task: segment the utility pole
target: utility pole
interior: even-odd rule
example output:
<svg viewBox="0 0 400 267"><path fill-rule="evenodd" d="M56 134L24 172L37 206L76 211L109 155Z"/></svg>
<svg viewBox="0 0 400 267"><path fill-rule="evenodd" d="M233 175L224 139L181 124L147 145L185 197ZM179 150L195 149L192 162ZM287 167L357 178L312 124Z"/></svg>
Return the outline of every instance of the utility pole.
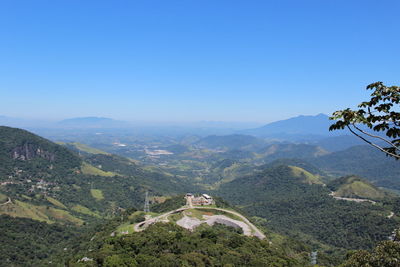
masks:
<svg viewBox="0 0 400 267"><path fill-rule="evenodd" d="M150 212L149 202L148 191L146 191L145 197L144 212L148 213L149 212Z"/></svg>

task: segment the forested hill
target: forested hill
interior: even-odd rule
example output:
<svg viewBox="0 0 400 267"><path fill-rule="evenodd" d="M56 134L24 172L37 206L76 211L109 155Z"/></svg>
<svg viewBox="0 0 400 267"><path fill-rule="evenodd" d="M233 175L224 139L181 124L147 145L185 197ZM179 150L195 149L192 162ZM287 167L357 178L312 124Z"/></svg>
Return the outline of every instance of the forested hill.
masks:
<svg viewBox="0 0 400 267"><path fill-rule="evenodd" d="M191 184L187 181L158 171L143 168L131 160L109 154L86 154L81 156L63 146L54 143L24 130L7 127L0 127L0 205L0 214L6 214L16 217L24 217L47 222L69 223L79 225L87 221L96 220L104 216L112 214L120 209L143 206L144 195L147 190L153 196L188 192Z"/></svg>
<svg viewBox="0 0 400 267"><path fill-rule="evenodd" d="M247 237L242 235L232 228L221 225L212 227L206 226L201 227L191 232L171 223L167 224L160 223L150 226L147 230L120 237L109 237L92 252L80 251L68 262L68 266L91 266L78 263L78 261L87 258L94 262L95 266L286 266L290 267L305 266L309 263L307 251L302 251L303 247L296 247L296 242L280 245L272 245L266 241Z"/></svg>
<svg viewBox="0 0 400 267"><path fill-rule="evenodd" d="M0 127L0 213L1 219L0 230L4 235L4 241L8 244L2 244L2 262L0 266L9 266L10 262L17 266L40 266L35 263L43 262L71 239L88 226L96 224L123 213L127 209L135 207L142 207L146 190L152 197L187 192L191 187L189 182L179 178L153 170L144 168L131 160L105 153L91 154L92 153L80 154L24 130L7 127ZM28 233L20 232L23 227ZM32 240L28 245L25 240Z"/></svg>
<svg viewBox="0 0 400 267"><path fill-rule="evenodd" d="M29 172L33 175L42 172L46 172L47 174L58 173L65 173L70 172L74 169L78 169L81 165L82 160L67 149L61 146L55 144L43 138L21 129L0 126L0 179L12 175L15 171L16 168Z"/></svg>
<svg viewBox="0 0 400 267"><path fill-rule="evenodd" d="M225 199L239 206L250 215L266 219L264 225L269 228L282 233L308 241L310 245L330 253L332 257L338 260L346 254L345 249L364 249L371 248L379 241L387 239L399 222L396 216L387 218L393 207L368 203L358 203L350 201L338 200L329 195L331 191L321 182L320 176L316 173L311 173L296 166L277 165L270 167L265 165L266 169L249 174L243 177L221 185L218 193Z"/></svg>
<svg viewBox="0 0 400 267"><path fill-rule="evenodd" d="M319 114L314 116L303 116L303 115L291 118L270 123L261 127L253 129L244 130L243 133L247 134L251 134L257 136L267 137L271 137L283 140L311 140L320 139L329 136L334 136L339 134L334 132L329 132L329 125L331 124L327 115L323 114Z"/></svg>
<svg viewBox="0 0 400 267"><path fill-rule="evenodd" d="M133 225L144 220L143 211L126 211L121 218L114 218L93 232L82 236L79 243L73 248L71 252L55 260L59 263L65 263L69 266L82 266L82 259L86 259L89 266L294 266L306 266L309 262L309 252L311 248L298 241L267 231L266 232L267 237L263 239L245 236L240 228L235 228L219 224L210 226L205 223L190 231L180 226L176 222L180 213L170 214L166 220L151 225L143 231L133 232ZM160 204L153 205L151 216L157 216L183 206L185 202L182 194L171 198ZM214 213L219 214L217 210L211 209L189 209L185 211L185 216L193 216L197 218L203 214L209 216ZM216 198L216 207L228 209L238 209L231 206L220 198ZM121 234L122 230L127 232Z"/></svg>
<svg viewBox="0 0 400 267"><path fill-rule="evenodd" d="M391 194L377 187L368 181L360 177L354 176L346 176L332 181L327 185L329 189L333 191L333 195L338 197L355 198L366 199L371 200L375 200L379 201L380 200L393 198L396 196L393 194Z"/></svg>
<svg viewBox="0 0 400 267"><path fill-rule="evenodd" d="M215 149L228 149L232 150L232 149L236 150L241 149L253 149L261 146L265 146L266 142L262 139L257 138L253 136L247 135L234 134L234 135L219 136L215 135L208 136L201 139L196 142L195 141L195 145L208 148Z"/></svg>
<svg viewBox="0 0 400 267"><path fill-rule="evenodd" d="M400 166L399 162L392 158L386 156L378 150L372 147L365 145L358 146L355 146L342 151L339 151L321 156L316 158L309 159L312 164L329 173L340 176L354 174L366 178L371 181L376 185L388 188L400 190L400 182L398 178L400 177Z"/></svg>

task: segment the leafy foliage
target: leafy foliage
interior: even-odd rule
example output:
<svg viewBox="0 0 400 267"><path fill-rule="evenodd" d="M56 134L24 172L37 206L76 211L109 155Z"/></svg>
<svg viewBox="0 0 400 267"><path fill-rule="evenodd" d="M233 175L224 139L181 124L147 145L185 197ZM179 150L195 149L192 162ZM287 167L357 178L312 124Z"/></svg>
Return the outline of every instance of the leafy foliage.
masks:
<svg viewBox="0 0 400 267"><path fill-rule="evenodd" d="M340 110L333 113L332 120L336 120L338 121L330 126L329 130L335 130L347 128L352 133L364 141L396 159L400 159L400 112L398 112L398 106L400 102L400 87L396 86L386 86L381 82L376 82L367 86L366 90L373 90L370 100L362 102L358 105L359 109L355 110L348 108L344 110ZM383 132L387 138L385 138L379 135L375 135L361 128L360 124L376 132ZM383 147L375 142L379 141L384 142L387 147Z"/></svg>
<svg viewBox="0 0 400 267"><path fill-rule="evenodd" d="M362 267L366 266L377 267L383 266L388 267L395 267L399 266L400 252L400 243L396 241L383 241L376 246L372 251L367 251L363 250L353 253L346 262L339 266L342 267Z"/></svg>
<svg viewBox="0 0 400 267"><path fill-rule="evenodd" d="M192 233L172 223L160 224L151 225L147 230L120 237L110 237L94 252L79 252L77 256L69 261L69 266L83 266L76 261L86 256L94 261L85 266L278 266L305 266L309 256L304 251L304 247L299 248L288 246L284 248L271 245L267 240L260 240L256 238L250 238L237 233L234 228L218 225L213 227L201 226Z"/></svg>
<svg viewBox="0 0 400 267"><path fill-rule="evenodd" d="M165 202L153 205L152 207L151 205L151 211L161 213L161 212L165 212L177 209L185 205L186 204L186 200L184 199L184 195L179 195L168 199Z"/></svg>
<svg viewBox="0 0 400 267"><path fill-rule="evenodd" d="M0 215L0 225L1 239L0 254L2 259L0 262L0 266L40 266L43 261L52 257L53 254L62 249L74 238L77 237L79 232L77 228L70 226L67 227L56 224L50 225L46 223L24 218L14 218L4 215Z"/></svg>

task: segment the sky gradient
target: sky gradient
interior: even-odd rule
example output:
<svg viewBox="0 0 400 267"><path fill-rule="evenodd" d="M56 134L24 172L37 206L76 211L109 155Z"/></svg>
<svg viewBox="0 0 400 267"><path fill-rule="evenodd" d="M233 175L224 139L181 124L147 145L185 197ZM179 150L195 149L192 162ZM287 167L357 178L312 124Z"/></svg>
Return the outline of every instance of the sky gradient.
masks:
<svg viewBox="0 0 400 267"><path fill-rule="evenodd" d="M99 116L131 121L243 121L268 122L303 114L331 113L335 110L353 106L367 98L366 85L379 80L389 85L400 85L400 38L399 1L337 0L249 1L223 0L183 1L99 1L76 0L60 1L5 0L0 2L0 90L1 96L0 115L25 118L56 119L89 116Z"/></svg>

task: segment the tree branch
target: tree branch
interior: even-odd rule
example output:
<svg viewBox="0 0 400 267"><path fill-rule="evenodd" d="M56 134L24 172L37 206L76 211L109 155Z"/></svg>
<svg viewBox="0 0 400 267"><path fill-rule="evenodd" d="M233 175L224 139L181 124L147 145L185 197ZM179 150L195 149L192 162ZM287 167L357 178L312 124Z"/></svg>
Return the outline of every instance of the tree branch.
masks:
<svg viewBox="0 0 400 267"><path fill-rule="evenodd" d="M379 136L373 135L364 131L359 128L353 123L352 122L353 127L362 133L368 136L375 138L377 138L387 143L393 147L397 150L399 150L400 151L399 147L395 146L393 143L388 140L384 138Z"/></svg>
<svg viewBox="0 0 400 267"><path fill-rule="evenodd" d="M352 128L348 126L350 125L346 125L346 126L350 131L350 132L372 146L378 149L386 154L391 156L397 159L400 159L400 155L394 154L389 152L385 150L381 147L373 143L357 133L351 129Z"/></svg>

